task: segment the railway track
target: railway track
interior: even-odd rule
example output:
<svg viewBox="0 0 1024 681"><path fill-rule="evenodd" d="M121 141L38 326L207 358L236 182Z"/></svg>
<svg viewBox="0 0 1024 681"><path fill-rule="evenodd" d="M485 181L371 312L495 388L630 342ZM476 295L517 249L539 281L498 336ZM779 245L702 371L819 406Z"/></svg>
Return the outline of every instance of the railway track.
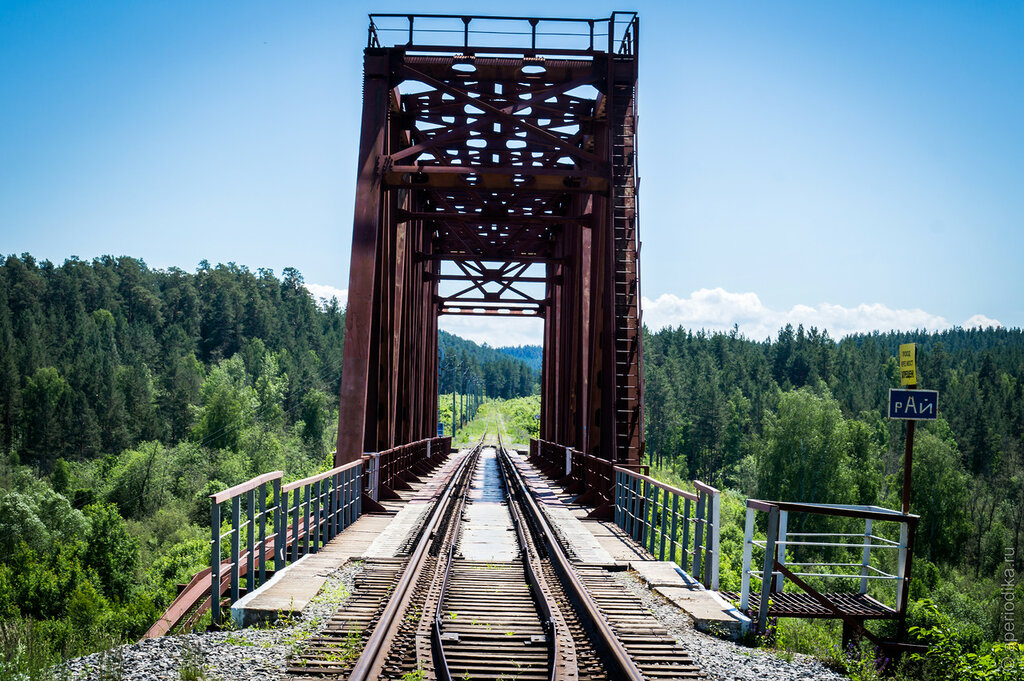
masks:
<svg viewBox="0 0 1024 681"><path fill-rule="evenodd" d="M291 678L396 679L562 681L638 681L642 679L690 679L704 676L683 648L676 643L636 598L624 592L605 570L572 564L502 445L499 432L488 440L486 433L460 465L406 554L394 559L367 561L351 599L287 666Z"/></svg>

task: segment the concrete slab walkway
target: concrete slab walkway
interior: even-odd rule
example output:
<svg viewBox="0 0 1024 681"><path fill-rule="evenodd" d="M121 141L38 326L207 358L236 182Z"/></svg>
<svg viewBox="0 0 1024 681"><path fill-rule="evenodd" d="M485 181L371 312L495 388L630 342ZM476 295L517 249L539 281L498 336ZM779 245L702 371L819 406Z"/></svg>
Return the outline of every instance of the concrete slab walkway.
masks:
<svg viewBox="0 0 1024 681"><path fill-rule="evenodd" d="M567 545L574 561L581 564L602 565L608 568L633 570L641 582L689 615L698 630L738 640L749 628L750 620L716 592L707 589L672 561L659 561L615 524L609 521L592 520L585 516L593 509L572 502L573 495L567 494L555 483L538 471L522 454L512 456L515 464L536 495L556 532Z"/></svg>
<svg viewBox="0 0 1024 681"><path fill-rule="evenodd" d="M397 556L423 522L433 500L439 494L467 453L463 451L450 457L426 479L410 482L411 490L401 490L397 492L401 498L383 502L388 514L364 514L316 553L310 553L276 573L273 578L253 592L242 597L231 608L232 619L236 626L246 626L275 619L282 614L293 614L301 612L320 590L329 575L350 560L366 557L389 558Z"/></svg>

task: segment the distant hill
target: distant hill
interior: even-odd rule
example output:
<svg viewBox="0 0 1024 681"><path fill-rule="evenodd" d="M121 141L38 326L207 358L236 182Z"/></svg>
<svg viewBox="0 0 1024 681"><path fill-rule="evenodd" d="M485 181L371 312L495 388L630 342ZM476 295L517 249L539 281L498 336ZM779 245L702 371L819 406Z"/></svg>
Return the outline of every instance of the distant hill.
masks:
<svg viewBox="0 0 1024 681"><path fill-rule="evenodd" d="M507 346L496 348L497 352L502 353L522 361L538 372L541 371L543 350L542 346L536 345L525 345L523 346Z"/></svg>
<svg viewBox="0 0 1024 681"><path fill-rule="evenodd" d="M455 367L468 367L470 375L475 375L485 389L486 396L506 399L530 395L536 391L539 380L539 358L535 367L529 362L504 351L480 344L443 331L439 331L439 345L444 356L440 367L439 392L444 393L463 390L461 371ZM470 393L470 385L466 382L465 391Z"/></svg>

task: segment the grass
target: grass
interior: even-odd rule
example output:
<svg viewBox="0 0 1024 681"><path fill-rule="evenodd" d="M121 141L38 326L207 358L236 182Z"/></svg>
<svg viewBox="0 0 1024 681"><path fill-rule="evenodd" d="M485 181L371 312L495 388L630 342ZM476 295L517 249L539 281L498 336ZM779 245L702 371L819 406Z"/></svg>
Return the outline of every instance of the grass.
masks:
<svg viewBox="0 0 1024 681"><path fill-rule="evenodd" d="M407 672L400 677L400 681L424 681L425 677L425 671L421 668L417 667L416 669L411 671Z"/></svg>
<svg viewBox="0 0 1024 681"><path fill-rule="evenodd" d="M514 443L526 444L531 436L535 437L538 423L534 417L539 414L540 403L538 395L516 398L508 400L490 399L481 404L474 418L457 431L452 445L474 443L480 439L490 426L491 435L496 425L501 428L506 445Z"/></svg>
<svg viewBox="0 0 1024 681"><path fill-rule="evenodd" d="M843 669L844 663L841 647L841 623L836 620L814 620L794 618L780 618L775 628L775 632L773 649L783 657L791 660L795 653L816 657L832 669Z"/></svg>
<svg viewBox="0 0 1024 681"><path fill-rule="evenodd" d="M0 681L47 679L53 677L49 672L50 667L58 660L45 633L41 631L39 625L31 620L14 619L0 622Z"/></svg>
<svg viewBox="0 0 1024 681"><path fill-rule="evenodd" d="M207 676L208 672L205 656L199 646L190 642L186 642L183 646L181 656L181 664L179 668L179 678L183 681L206 681L209 677Z"/></svg>
<svg viewBox="0 0 1024 681"><path fill-rule="evenodd" d="M313 603L326 603L335 604L340 603L345 600L350 596L350 592L342 581L338 580L331 584L327 584L312 600Z"/></svg>

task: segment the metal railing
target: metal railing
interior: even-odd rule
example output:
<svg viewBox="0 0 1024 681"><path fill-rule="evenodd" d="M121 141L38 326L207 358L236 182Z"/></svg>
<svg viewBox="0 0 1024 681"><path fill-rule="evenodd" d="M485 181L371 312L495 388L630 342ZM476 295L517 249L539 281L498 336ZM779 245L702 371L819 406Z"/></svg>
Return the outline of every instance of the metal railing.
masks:
<svg viewBox="0 0 1024 681"><path fill-rule="evenodd" d="M382 498L396 498L394 490L400 489L410 489L409 482L417 479L418 475L425 474L448 456L451 446L451 436L445 436L420 440L376 453L369 453L365 456L370 458L370 476L374 483L368 487L368 494L375 500Z"/></svg>
<svg viewBox="0 0 1024 681"><path fill-rule="evenodd" d="M645 464L632 465L615 463L605 459L579 451L567 446L535 438L530 440L530 460L546 475L553 478L567 491L579 495L572 500L577 503L595 507L588 516L592 518L613 519L615 488L615 468L633 469L637 472L645 475L649 473L649 466Z"/></svg>
<svg viewBox="0 0 1024 681"><path fill-rule="evenodd" d="M226 591L232 604L240 598L244 577L246 593L250 593L266 581L268 571L277 570L309 553L317 553L321 547L358 519L363 512L365 498L372 508L378 499L398 497L392 490L409 488L408 481L428 472L449 455L451 437L441 437L421 440L377 453L368 453L359 461L349 463L304 479L284 484L282 470L262 475L211 496L211 547L209 603L216 606ZM220 607L212 607L212 623L220 624Z"/></svg>
<svg viewBox="0 0 1024 681"><path fill-rule="evenodd" d="M520 53L526 56L590 54L605 51L610 54L636 55L639 38L639 18L635 12L613 12L609 17L592 19L544 17L485 16L479 15L374 13L369 15L368 48L395 46L415 51L460 51L467 56L478 51L488 53Z"/></svg>
<svg viewBox="0 0 1024 681"><path fill-rule="evenodd" d="M235 603L241 595L241 578L245 578L245 593L250 593L266 581L269 562L274 561L270 570L277 570L309 553L316 553L327 542L351 524L361 515L364 480L364 460L359 460L298 481L282 485L283 471L276 471L262 475L211 496L211 548L210 597L212 622L216 625L221 621L220 601L223 593L228 590L230 602ZM229 542L227 559L222 556L224 539Z"/></svg>
<svg viewBox="0 0 1024 681"><path fill-rule="evenodd" d="M719 586L720 491L699 481L694 481L696 493L677 488L642 474L615 466L615 523L660 560L671 560L698 579L706 588L717 590Z"/></svg>
<svg viewBox="0 0 1024 681"><path fill-rule="evenodd" d="M559 479L564 478L571 467L572 448L552 442L531 437L529 444L529 459L545 473Z"/></svg>
<svg viewBox="0 0 1024 681"><path fill-rule="evenodd" d="M823 594L806 582L805 578L853 582L859 586L858 593L849 589L837 593L857 593L867 597L869 581L892 582L895 586L895 606L889 613L902 620L906 612L914 533L919 517L875 506L797 503L749 499L747 503L741 580L740 609L746 611L749 607L752 578L761 580L758 608L758 626L761 631L766 624L773 594L781 594L786 580L791 581L837 618L853 619L833 602L836 595ZM788 528L791 512L864 521L864 532L789 532ZM829 562L820 557L814 561L787 560L787 548L796 557L812 548L822 549L841 560ZM764 511L768 516L765 540L754 539L755 514ZM883 536L877 527L880 522L896 523L899 527L899 540ZM755 546L765 553L762 568L758 570L753 563ZM895 561L877 557L880 552L896 552ZM881 566L882 562L895 564L895 572L889 572ZM851 556L860 557L855 563Z"/></svg>

